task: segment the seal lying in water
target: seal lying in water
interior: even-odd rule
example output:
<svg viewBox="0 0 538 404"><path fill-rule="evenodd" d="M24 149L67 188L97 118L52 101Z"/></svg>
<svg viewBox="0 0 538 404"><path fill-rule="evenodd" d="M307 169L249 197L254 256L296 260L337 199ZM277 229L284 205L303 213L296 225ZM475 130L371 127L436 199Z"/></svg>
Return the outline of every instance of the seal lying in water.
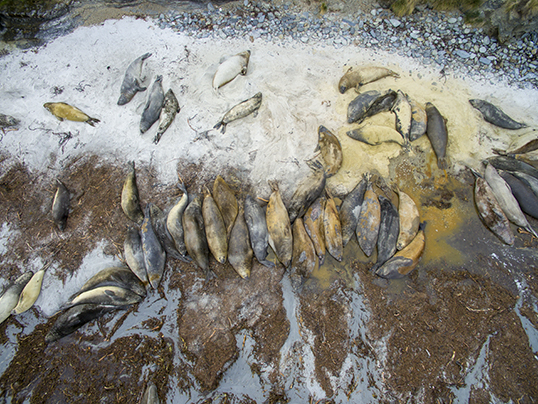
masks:
<svg viewBox="0 0 538 404"><path fill-rule="evenodd" d="M151 203L146 204L144 218L140 230L145 265L149 282L154 289L157 289L164 271L166 257L166 253L156 233L152 224L151 209Z"/></svg>
<svg viewBox="0 0 538 404"><path fill-rule="evenodd" d="M99 123L100 120L89 116L83 112L79 109L68 104L63 102L59 102L55 103L45 103L43 106L53 114L58 120L62 121L65 119L78 122L83 122L87 123L92 126L95 126L95 123Z"/></svg>
<svg viewBox="0 0 538 404"><path fill-rule="evenodd" d="M155 80L154 84L152 86L141 118L140 125L140 130L141 134L145 133L159 118L163 106L164 100L164 92L162 86L162 75L158 75Z"/></svg>
<svg viewBox="0 0 538 404"><path fill-rule="evenodd" d="M343 94L352 87L357 89L361 86L388 76L392 76L398 78L399 74L389 69L383 67L367 66L353 68L351 66L342 77L339 82L338 88L341 94Z"/></svg>
<svg viewBox="0 0 538 404"><path fill-rule="evenodd" d="M248 68L249 59L251 54L250 50L246 50L248 51L241 52L227 59L221 64L220 64L215 73L212 84L214 89L216 90L221 87L228 83L234 79L239 75L246 75Z"/></svg>
<svg viewBox="0 0 538 404"><path fill-rule="evenodd" d="M20 314L30 309L37 300L39 296L41 291L44 274L47 268L45 267L33 274L32 278L30 280L24 287L21 293L16 307L13 309L12 314Z"/></svg>
<svg viewBox="0 0 538 404"><path fill-rule="evenodd" d="M150 53L146 53L139 57L132 62L128 67L125 74L121 87L120 92L121 94L117 103L119 105L124 105L131 101L135 94L140 91L140 92L145 91L147 87L142 87L140 83L142 81L141 77L143 62L153 54Z"/></svg>
<svg viewBox="0 0 538 404"><path fill-rule="evenodd" d="M290 273L290 275L294 289L297 290L316 268L317 260L316 251L311 240L306 231L302 218L298 217L295 221L292 228L293 246L293 252Z"/></svg>
<svg viewBox="0 0 538 404"><path fill-rule="evenodd" d="M225 133L227 124L235 120L243 118L251 114L257 115L257 112L261 105L262 99L262 94L263 93L259 92L252 97L240 103L233 107L227 112L225 114L221 121L217 123L213 128L219 130L217 129L221 128L221 133Z"/></svg>
<svg viewBox="0 0 538 404"><path fill-rule="evenodd" d="M500 109L492 104L484 100L476 99L468 100L472 106L479 111L480 111L484 119L485 120L490 123L501 128L515 130L527 127L528 125L516 121L511 118L507 115Z"/></svg>

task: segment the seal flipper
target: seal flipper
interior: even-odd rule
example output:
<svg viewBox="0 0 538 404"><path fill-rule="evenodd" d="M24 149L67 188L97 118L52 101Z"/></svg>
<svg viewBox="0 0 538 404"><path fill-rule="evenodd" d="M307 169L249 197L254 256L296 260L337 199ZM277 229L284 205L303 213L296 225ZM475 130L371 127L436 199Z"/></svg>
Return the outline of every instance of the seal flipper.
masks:
<svg viewBox="0 0 538 404"><path fill-rule="evenodd" d="M89 119L85 122L87 123L91 126L94 127L95 125L95 123L99 123L101 121L98 119L89 117Z"/></svg>
<svg viewBox="0 0 538 404"><path fill-rule="evenodd" d="M224 134L226 130L226 124L222 121L218 122L213 128L217 130L220 128L221 133L223 133Z"/></svg>

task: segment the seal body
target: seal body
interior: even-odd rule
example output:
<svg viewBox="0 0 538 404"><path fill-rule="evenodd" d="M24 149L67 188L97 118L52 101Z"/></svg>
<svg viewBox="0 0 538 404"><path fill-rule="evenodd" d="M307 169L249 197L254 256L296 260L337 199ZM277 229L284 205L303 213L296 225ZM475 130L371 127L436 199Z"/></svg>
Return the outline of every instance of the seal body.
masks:
<svg viewBox="0 0 538 404"><path fill-rule="evenodd" d="M234 224L230 237L228 253L228 260L237 273L244 279L249 278L251 273L252 265L252 261L254 254L251 245L248 228L245 219L243 209L240 209Z"/></svg>
<svg viewBox="0 0 538 404"><path fill-rule="evenodd" d="M344 248L355 233L363 203L368 181L364 177L354 188L353 190L346 195L340 207L339 216L340 216L342 235L342 241Z"/></svg>
<svg viewBox="0 0 538 404"><path fill-rule="evenodd" d="M420 215L416 204L408 194L398 189L399 202L398 206L399 226L399 232L397 240L397 250L401 250L407 246L415 237L418 231L420 224Z"/></svg>
<svg viewBox="0 0 538 404"><path fill-rule="evenodd" d="M54 221L57 225L60 231L64 231L65 229L69 212L70 200L70 194L64 184L59 180L57 180L57 189L53 200L52 207L52 217Z"/></svg>
<svg viewBox="0 0 538 404"><path fill-rule="evenodd" d="M166 256L165 251L153 227L151 213L151 204L147 204L145 210L145 215L140 230L145 265L149 282L154 289L158 287L164 271Z"/></svg>
<svg viewBox="0 0 538 404"><path fill-rule="evenodd" d="M205 232L209 248L212 254L217 261L222 264L226 262L228 255L228 244L226 227L222 215L209 190L205 186L204 193L204 198L202 208L202 212L204 223Z"/></svg>
<svg viewBox="0 0 538 404"><path fill-rule="evenodd" d="M285 268L289 267L291 261L293 250L293 242L291 226L287 210L282 200L278 185L275 181L269 182L272 192L267 206L266 217L269 235L269 242L279 260Z"/></svg>
<svg viewBox="0 0 538 404"><path fill-rule="evenodd" d="M319 264L322 265L324 261L326 251L324 221L323 223L325 204L326 199L322 195L311 204L304 216L303 222L307 233L312 241L314 247L319 260Z"/></svg>
<svg viewBox="0 0 538 404"><path fill-rule="evenodd" d="M400 134L406 143L408 143L410 139L411 122L412 112L411 106L408 100L407 95L400 90L398 90L396 99L393 105L391 111L395 114L396 118L396 129Z"/></svg>
<svg viewBox="0 0 538 404"><path fill-rule="evenodd" d="M184 239L186 248L190 256L199 267L205 272L206 280L210 279L215 276L209 268L209 249L204 229L204 224L202 212L202 196L197 194L189 204L183 214L183 219Z"/></svg>
<svg viewBox="0 0 538 404"><path fill-rule="evenodd" d="M100 271L92 277L80 288L79 292L71 296L70 300L74 299L78 296L83 293L99 287L114 286L129 290L134 293L142 297L146 297L146 291L145 286L140 280L130 269L123 266L118 267L112 267L106 268Z"/></svg>
<svg viewBox="0 0 538 404"><path fill-rule="evenodd" d="M268 267L274 267L273 263L267 260L269 237L265 213L263 209L252 196L248 195L247 196L244 203L244 215L248 230L252 248L258 262Z"/></svg>
<svg viewBox="0 0 538 404"><path fill-rule="evenodd" d="M369 182L365 192L363 204L357 225L356 234L359 245L367 257L370 257L376 245L378 236L381 216L380 204L377 195L373 190L372 184Z"/></svg>
<svg viewBox="0 0 538 404"><path fill-rule="evenodd" d="M127 68L121 87L120 92L121 93L117 103L119 105L124 105L128 103L135 96L137 92L146 90L146 87L142 87L141 84L142 80L141 76L143 64L144 61L151 56L151 53L147 53L135 59Z"/></svg>
<svg viewBox="0 0 538 404"><path fill-rule="evenodd" d="M175 246L175 243L171 235L168 230L166 225L167 215L164 211L154 204L149 204L151 212L151 219L153 228L156 235L161 244L164 249L166 254L168 257L178 259L185 262L191 262L188 258L178 252Z"/></svg>
<svg viewBox="0 0 538 404"><path fill-rule="evenodd" d="M527 127L528 125L516 121L511 118L507 115L500 109L492 104L484 100L476 99L468 100L472 106L479 111L480 111L484 119L485 120L490 123L501 128L515 130Z"/></svg>
<svg viewBox="0 0 538 404"><path fill-rule="evenodd" d="M160 401L158 395L157 388L153 382L149 382L147 385L146 389L142 398L140 402L140 404L160 404Z"/></svg>
<svg viewBox="0 0 538 404"><path fill-rule="evenodd" d="M12 314L20 314L30 309L39 297L41 291L45 268L40 270L33 274L31 278L25 286L21 293L17 304L15 308L13 309Z"/></svg>
<svg viewBox="0 0 538 404"><path fill-rule="evenodd" d="M330 177L336 174L342 165L343 155L341 144L337 137L325 127L321 125L318 129L318 145L316 150L320 150L324 164L326 177Z"/></svg>
<svg viewBox="0 0 538 404"><path fill-rule="evenodd" d="M377 146L386 143L395 143L401 146L404 146L404 140L400 134L394 129L387 126L367 124L363 126L347 132L345 133L351 138L362 142L372 146Z"/></svg>
<svg viewBox="0 0 538 404"><path fill-rule="evenodd" d="M164 97L163 105L160 117L158 131L153 141L156 145L159 142L162 136L172 123L175 118L176 114L180 112L180 108L179 103L171 88L166 93Z"/></svg>
<svg viewBox="0 0 538 404"><path fill-rule="evenodd" d="M234 221L235 221L239 211L239 208L237 200L233 191L230 187L220 175L218 175L214 182L212 193L214 199L222 215L226 228L227 236L230 236Z"/></svg>
<svg viewBox="0 0 538 404"><path fill-rule="evenodd" d="M498 156L489 158L486 160L498 170L513 172L522 172L532 176L538 179L538 169L528 164L513 157L509 156Z"/></svg>
<svg viewBox="0 0 538 404"><path fill-rule="evenodd" d="M69 308L81 304L95 304L119 307L139 303L143 297L135 293L128 289L116 286L100 286L81 293L61 307L64 309Z"/></svg>
<svg viewBox="0 0 538 404"><path fill-rule="evenodd" d="M249 59L251 54L250 50L246 50L248 51L241 52L225 60L217 69L214 75L212 83L214 89L216 90L221 87L233 80L233 79L239 75L246 75L248 68Z"/></svg>
<svg viewBox="0 0 538 404"><path fill-rule="evenodd" d="M309 207L321 194L325 188L326 178L324 170L321 164L317 166L313 166L314 172L300 182L289 203L288 208L290 223L293 223L296 218L303 217Z"/></svg>
<svg viewBox="0 0 538 404"><path fill-rule="evenodd" d="M50 112L57 118L61 121L65 119L67 120L87 123L92 126L95 126L95 123L100 123L100 120L89 116L83 112L79 109L68 104L63 102L58 102L56 103L45 103L44 106Z"/></svg>
<svg viewBox="0 0 538 404"><path fill-rule="evenodd" d="M184 240L184 232L182 218L184 212L189 202L189 197L185 185L182 183L178 183L178 188L184 193L168 213L166 223L167 229L174 241L176 249L182 256L186 257L187 252Z"/></svg>
<svg viewBox="0 0 538 404"><path fill-rule="evenodd" d="M314 270L317 263L317 258L315 249L311 240L306 231L302 218L298 217L295 221L292 228L293 244L293 250L291 267L292 284L296 290L301 286L305 279L307 279Z"/></svg>
<svg viewBox="0 0 538 404"><path fill-rule="evenodd" d="M388 279L397 279L402 278L409 274L417 265L423 253L425 246L424 224L419 225L419 231L412 241L403 249L397 252L393 257L388 260L379 268L374 272L380 277Z"/></svg>
<svg viewBox="0 0 538 404"><path fill-rule="evenodd" d="M124 242L124 258L131 271L135 274L142 283L144 287L148 285L149 281L147 275L145 264L141 238L138 229L134 227L130 227L127 232Z"/></svg>
<svg viewBox="0 0 538 404"><path fill-rule="evenodd" d="M514 196L510 187L504 179L499 174L495 168L490 164L488 164L485 170L484 177L486 181L491 188L495 197L504 213L510 221L532 233L537 237L538 236L534 230L530 225L527 219L522 211L518 202Z"/></svg>
<svg viewBox="0 0 538 404"><path fill-rule="evenodd" d="M33 272L29 271L20 276L11 284L6 288L3 294L0 298L0 324L4 322L9 316L17 305L19 301L21 293L27 284L33 276Z"/></svg>
<svg viewBox="0 0 538 404"><path fill-rule="evenodd" d="M448 140L448 135L445 120L434 105L428 102L425 109L427 114L427 135L431 143L433 149L437 157L437 164L439 169L444 170L447 168L446 151Z"/></svg>
<svg viewBox="0 0 538 404"><path fill-rule="evenodd" d="M414 141L422 136L426 133L427 125L427 115L425 109L417 102L412 98L408 97L409 103L411 107L411 126L409 134L409 140Z"/></svg>
<svg viewBox="0 0 538 404"><path fill-rule="evenodd" d="M70 308L60 315L45 338L46 343L53 342L72 333L87 323L102 316L107 313L119 309L120 307L112 305L90 304L81 304Z"/></svg>
<svg viewBox="0 0 538 404"><path fill-rule="evenodd" d="M257 94L233 107L227 112L225 114L221 121L217 123L213 128L219 130L217 129L221 128L221 132L225 133L227 124L235 120L243 118L249 115L254 113L256 117L257 112L261 105L262 99L262 93L258 92Z"/></svg>
<svg viewBox="0 0 538 404"><path fill-rule="evenodd" d="M514 241L514 236L510 228L509 222L497 200L491 188L485 179L475 174L476 178L475 181L474 194L475 202L479 215L483 222L500 240L509 245L513 245Z"/></svg>
<svg viewBox="0 0 538 404"><path fill-rule="evenodd" d="M10 128L16 129L20 123L20 120L8 115L2 114L0 112L0 129L2 130Z"/></svg>
<svg viewBox="0 0 538 404"><path fill-rule="evenodd" d="M344 94L348 89L353 88L357 89L361 86L388 76L399 77L399 74L389 69L382 67L368 66L352 68L351 66L342 77L339 82L338 87L341 94Z"/></svg>
<svg viewBox="0 0 538 404"><path fill-rule="evenodd" d="M141 134L145 133L159 118L161 111L163 107L164 99L164 93L162 85L162 81L163 77L160 75L158 75L155 80L150 90L148 98L144 109L142 115L140 123L140 130Z"/></svg>
<svg viewBox="0 0 538 404"><path fill-rule="evenodd" d="M338 261L342 261L343 257L343 246L341 224L337 208L334 200L328 192L323 215L323 223L325 234L325 242L327 251Z"/></svg>
<svg viewBox="0 0 538 404"><path fill-rule="evenodd" d="M518 178L512 173L501 171L499 173L503 179L507 182L511 189L514 196L517 200L520 206L522 211L531 216L538 219L538 198L526 184Z"/></svg>
<svg viewBox="0 0 538 404"><path fill-rule="evenodd" d="M393 256L396 251L397 240L399 233L399 217L398 212L390 200L383 196L379 196L379 201L381 210L381 214L378 238L377 239L377 252L378 250L376 266L377 268L381 266L389 259Z"/></svg>
<svg viewBox="0 0 538 404"><path fill-rule="evenodd" d="M379 91L375 90L371 90L360 94L353 100L352 100L348 106L347 115L347 119L348 123L352 123L356 122L361 123L366 117L367 112L378 99L384 94Z"/></svg>
<svg viewBox="0 0 538 404"><path fill-rule="evenodd" d="M139 194L136 179L135 164L133 160L130 164L131 168L124 181L121 197L121 207L126 216L137 224L141 224L144 218L144 215L140 206Z"/></svg>

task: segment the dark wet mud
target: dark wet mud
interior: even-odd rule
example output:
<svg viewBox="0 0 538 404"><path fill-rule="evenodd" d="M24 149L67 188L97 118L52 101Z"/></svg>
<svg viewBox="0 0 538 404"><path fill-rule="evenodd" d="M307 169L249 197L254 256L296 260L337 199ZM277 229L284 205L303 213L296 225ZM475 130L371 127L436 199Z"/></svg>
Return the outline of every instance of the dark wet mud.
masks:
<svg viewBox="0 0 538 404"><path fill-rule="evenodd" d="M390 182L413 197L426 224L426 250L417 268L404 280L385 281L369 272L376 258L365 258L354 239L347 245L342 263L329 258L297 292L293 292L287 272L280 266L270 269L255 263L250 279L242 280L229 264L220 265L211 257L211 266L218 278L205 283L202 271L193 264L168 259L162 284L138 305L108 314L59 341L46 345L44 338L54 321L35 308L0 325L0 343L3 347L0 397L11 402L51 403L138 402L148 381L155 381L162 402L228 403L345 402L508 402L533 403L538 397L538 363L536 359L537 297L536 241L528 234L516 232L515 246L504 246L480 221L473 205L473 176L464 172L456 176L432 170L419 178L403 155L392 161ZM130 223L121 210L119 195L129 166L93 156L66 162L60 177L73 194L66 232L58 232L49 215L54 188L52 178L34 173L5 156L0 164L0 219L12 231L0 258L0 275L12 280L37 258L55 263L52 275L67 283L89 253L99 247L111 260L121 258L125 232ZM159 183L153 167L136 167L142 204L153 202L162 208L172 205L178 196L176 185ZM189 191L195 191L216 177L204 166L179 164L177 168ZM242 201L248 190L247 173L229 171L222 174Z"/></svg>

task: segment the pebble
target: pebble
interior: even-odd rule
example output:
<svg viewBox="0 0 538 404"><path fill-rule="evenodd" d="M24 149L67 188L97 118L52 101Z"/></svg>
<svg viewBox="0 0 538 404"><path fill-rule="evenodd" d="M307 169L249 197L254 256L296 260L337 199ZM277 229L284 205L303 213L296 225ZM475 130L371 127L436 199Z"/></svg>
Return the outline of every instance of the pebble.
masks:
<svg viewBox="0 0 538 404"><path fill-rule="evenodd" d="M538 77L533 59L529 55L536 55L538 47L538 33L530 33L508 44L499 44L495 38L487 36L482 30L465 25L462 16L426 9L398 19L390 10L377 8L368 13L360 11L347 15L338 12L328 12L323 15L308 13L291 4L284 4L276 8L271 1L245 0L226 11L218 10L210 1L202 12L197 11L159 15L157 25L162 28L169 28L198 37L214 37L223 38L242 37L263 38L269 41L293 40L302 43L326 45L338 48L356 43L360 46L377 49L419 59L424 65L432 65L454 75L491 76L492 73L505 78L511 84L521 87L530 86L538 88Z"/></svg>

